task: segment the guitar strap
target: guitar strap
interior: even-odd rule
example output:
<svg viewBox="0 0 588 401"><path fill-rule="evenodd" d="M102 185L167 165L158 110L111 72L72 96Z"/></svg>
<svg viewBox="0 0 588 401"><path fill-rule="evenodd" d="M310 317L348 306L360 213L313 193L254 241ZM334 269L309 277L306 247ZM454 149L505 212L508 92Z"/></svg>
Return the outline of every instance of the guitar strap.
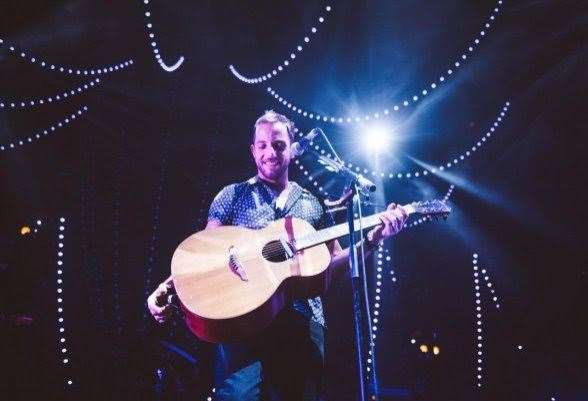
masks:
<svg viewBox="0 0 588 401"><path fill-rule="evenodd" d="M287 200L284 205L281 209L275 206L274 207L276 218L280 218L285 217L295 204L302 195L303 190L300 186L293 182L291 182L290 185L291 188L288 194Z"/></svg>
<svg viewBox="0 0 588 401"><path fill-rule="evenodd" d="M285 203L281 209L276 206L277 197L273 200L272 205L275 215L275 219L281 218L287 215L287 214L303 194L304 189L294 182L290 182L290 189ZM239 184L235 191L235 194L232 200L231 207L227 219L232 225L236 212L235 207L239 200L246 192L252 186L258 183L258 178L255 176Z"/></svg>

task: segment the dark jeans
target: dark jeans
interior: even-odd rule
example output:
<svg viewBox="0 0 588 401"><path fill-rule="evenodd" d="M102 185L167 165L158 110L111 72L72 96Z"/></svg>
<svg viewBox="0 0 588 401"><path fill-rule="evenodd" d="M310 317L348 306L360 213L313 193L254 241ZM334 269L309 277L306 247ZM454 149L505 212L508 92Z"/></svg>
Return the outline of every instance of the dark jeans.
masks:
<svg viewBox="0 0 588 401"><path fill-rule="evenodd" d="M280 314L268 328L254 339L238 344L224 344L218 346L216 358L216 387L215 400L230 401L268 400L293 401L320 400L324 361L324 327L291 310L286 310Z"/></svg>

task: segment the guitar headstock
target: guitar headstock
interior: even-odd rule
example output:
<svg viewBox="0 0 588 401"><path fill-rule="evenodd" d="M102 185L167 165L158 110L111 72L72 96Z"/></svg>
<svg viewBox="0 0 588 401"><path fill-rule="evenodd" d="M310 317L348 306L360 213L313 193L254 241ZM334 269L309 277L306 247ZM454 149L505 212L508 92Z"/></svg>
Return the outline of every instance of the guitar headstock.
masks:
<svg viewBox="0 0 588 401"><path fill-rule="evenodd" d="M428 201L420 201L409 204L412 213L417 213L422 214L426 216L426 218L430 220L434 218L436 219L440 217L446 219L451 212L451 208L444 202L439 200L430 200Z"/></svg>

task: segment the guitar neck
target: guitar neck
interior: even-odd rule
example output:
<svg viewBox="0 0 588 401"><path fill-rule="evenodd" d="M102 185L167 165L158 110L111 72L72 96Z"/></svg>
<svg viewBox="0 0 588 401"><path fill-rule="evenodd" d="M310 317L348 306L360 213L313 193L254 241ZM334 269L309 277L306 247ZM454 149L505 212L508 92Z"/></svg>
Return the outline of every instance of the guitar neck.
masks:
<svg viewBox="0 0 588 401"><path fill-rule="evenodd" d="M315 246L336 239L340 238L349 234L349 226L347 222L308 234L296 239L296 249L301 250ZM381 212L358 219L360 218L354 220L354 232L358 232L360 229L369 229L381 224L380 216L386 212ZM416 211L412 204L407 204L402 207L408 216Z"/></svg>

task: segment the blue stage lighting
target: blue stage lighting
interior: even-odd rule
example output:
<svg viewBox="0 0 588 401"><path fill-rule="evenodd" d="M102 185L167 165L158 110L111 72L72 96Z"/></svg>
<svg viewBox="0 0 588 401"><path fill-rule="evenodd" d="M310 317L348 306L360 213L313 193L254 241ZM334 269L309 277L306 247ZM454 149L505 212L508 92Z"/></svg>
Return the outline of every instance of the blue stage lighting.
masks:
<svg viewBox="0 0 588 401"><path fill-rule="evenodd" d="M375 125L366 128L362 136L364 139L362 140L364 148L367 154L371 156L387 152L391 143L391 137L392 133L390 128L380 125Z"/></svg>

